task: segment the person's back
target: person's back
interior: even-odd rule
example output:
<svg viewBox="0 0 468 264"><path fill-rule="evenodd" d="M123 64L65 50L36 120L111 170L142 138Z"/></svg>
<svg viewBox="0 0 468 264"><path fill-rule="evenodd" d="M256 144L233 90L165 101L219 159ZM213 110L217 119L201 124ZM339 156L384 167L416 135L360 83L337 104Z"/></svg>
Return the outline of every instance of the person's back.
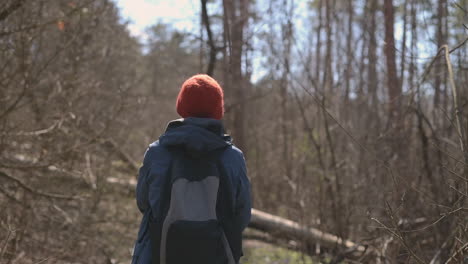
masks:
<svg viewBox="0 0 468 264"><path fill-rule="evenodd" d="M220 120L223 116L223 95L221 87L208 75L197 75L190 78L183 84L177 100L177 112L184 118L170 122L164 134L148 148L145 154L143 165L140 169L137 187L137 204L143 216L134 251L132 263L191 264L201 263L206 264L237 263L242 254L242 233L250 219L250 186L246 173L246 167L242 152L233 145L229 136L224 134L224 128ZM183 260L190 256L190 261Z"/></svg>

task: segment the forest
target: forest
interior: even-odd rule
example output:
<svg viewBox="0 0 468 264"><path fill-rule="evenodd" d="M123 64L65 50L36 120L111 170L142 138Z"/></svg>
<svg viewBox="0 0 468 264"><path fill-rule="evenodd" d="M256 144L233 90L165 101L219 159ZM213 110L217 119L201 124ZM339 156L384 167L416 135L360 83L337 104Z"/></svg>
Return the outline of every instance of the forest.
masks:
<svg viewBox="0 0 468 264"><path fill-rule="evenodd" d="M129 263L141 218L135 200L135 185L146 148L163 133L169 121L179 118L174 108L182 81L195 74L205 73L217 79L224 89L225 99L224 125L245 156L254 206L251 224L244 234L244 256L240 263L464 263L468 263L468 0L192 0L198 8L197 31L179 30L169 23L157 23L148 28L145 42L132 35L115 2L108 0L0 0L0 263Z"/></svg>

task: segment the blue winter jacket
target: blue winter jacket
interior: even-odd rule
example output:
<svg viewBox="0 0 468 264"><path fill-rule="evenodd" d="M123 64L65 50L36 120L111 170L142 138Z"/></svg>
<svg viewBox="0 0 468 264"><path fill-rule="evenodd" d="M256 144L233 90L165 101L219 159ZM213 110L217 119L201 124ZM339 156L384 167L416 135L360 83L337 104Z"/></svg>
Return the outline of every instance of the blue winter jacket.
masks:
<svg viewBox="0 0 468 264"><path fill-rule="evenodd" d="M149 234L149 221L159 215L161 209L160 202L160 194L164 185L164 180L168 175L172 158L172 154L168 147L175 146L181 147L193 153L204 153L221 148L225 148L221 155L220 159L225 169L228 179L235 190L229 191L234 196L231 201L235 201L236 216L233 220L239 231L244 230L250 220L251 212L250 185L247 175L245 161L242 152L232 144L229 136L224 135L224 129L221 121L207 118L196 118L190 117L169 122L165 133L155 142L149 145L144 156L143 164L139 171L138 181L136 191L137 206L143 215L133 253L132 264L148 264L152 262L151 242Z"/></svg>

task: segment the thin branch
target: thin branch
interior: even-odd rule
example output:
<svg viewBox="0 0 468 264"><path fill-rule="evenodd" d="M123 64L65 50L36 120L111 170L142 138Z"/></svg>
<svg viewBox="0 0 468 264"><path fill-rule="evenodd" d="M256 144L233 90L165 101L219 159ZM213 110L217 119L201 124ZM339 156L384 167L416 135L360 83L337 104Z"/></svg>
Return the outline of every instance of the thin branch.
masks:
<svg viewBox="0 0 468 264"><path fill-rule="evenodd" d="M445 263L446 264L450 263L451 261L455 259L455 258L458 254L463 252L464 250L468 248L468 242L466 243L453 254Z"/></svg>
<svg viewBox="0 0 468 264"><path fill-rule="evenodd" d="M56 128L61 123L60 119L58 122L57 120L54 124L47 128L39 130L33 131L28 132L22 131L15 133L13 133L1 132L0 135L11 136L37 136L49 133L50 132Z"/></svg>
<svg viewBox="0 0 468 264"><path fill-rule="evenodd" d="M461 195L467 197L468 199L468 194L466 194L457 189L453 186L451 185L449 185L449 187Z"/></svg>
<svg viewBox="0 0 468 264"><path fill-rule="evenodd" d="M12 230L12 229L8 227L8 233L6 238L4 244L0 253L0 259L3 259L3 256L6 250L9 240L14 231L16 230Z"/></svg>
<svg viewBox="0 0 468 264"><path fill-rule="evenodd" d="M429 65L425 70L419 82L418 81L418 86L420 86L425 80L430 71L430 70L437 59L438 58L442 56L441 52L444 48L445 45L441 47L431 61ZM450 54L466 44L468 41L468 37L461 42L453 48L447 52Z"/></svg>
<svg viewBox="0 0 468 264"><path fill-rule="evenodd" d="M459 208L454 210L447 213L445 213L439 218L435 221L421 228L409 230L401 230L402 233L406 233L422 231L436 225L438 223L448 216L453 214L459 211L462 211L467 209L465 208L461 207Z"/></svg>
<svg viewBox="0 0 468 264"><path fill-rule="evenodd" d="M453 100L455 112L455 116L457 125L456 127L460 142L460 145L462 152L465 152L466 144L464 141L464 133L463 128L461 124L461 118L462 120L460 109L458 104L457 89L455 85L454 76L452 66L450 59L450 52L448 47L449 46L445 44L440 48L445 50L445 59L446 61L449 74L449 82L452 90ZM465 43L468 39L468 37L465 41Z"/></svg>
<svg viewBox="0 0 468 264"><path fill-rule="evenodd" d="M27 191L33 194L46 197L49 198L70 200L77 199L80 197L73 196L69 196L58 194L51 193L47 193L35 190L31 187L26 184L22 181L12 176L7 174L4 172L0 171L0 176L4 178L8 179L16 183L21 187Z"/></svg>
<svg viewBox="0 0 468 264"><path fill-rule="evenodd" d="M24 1L25 0L14 0L12 4L0 12L0 21L4 20L5 19L15 11L21 7L23 5Z"/></svg>
<svg viewBox="0 0 468 264"><path fill-rule="evenodd" d="M433 142L432 143L432 144L435 148L443 153L455 161L460 163L466 166L468 166L468 164L466 163L462 160L454 156L440 148L440 147Z"/></svg>
<svg viewBox="0 0 468 264"><path fill-rule="evenodd" d="M109 139L104 140L101 142L101 146L103 146L109 153L113 153L117 155L123 162L125 162L128 167L134 172L138 171L139 167L138 163L133 160L129 155L120 148L116 142L109 138Z"/></svg>
<svg viewBox="0 0 468 264"><path fill-rule="evenodd" d="M405 247L418 263L423 264L425 264L425 262L411 250L406 243L405 239L399 234L396 232L392 230L393 229L389 227L384 224L377 219L372 217L371 220L372 220L377 223L384 229L402 242Z"/></svg>
<svg viewBox="0 0 468 264"><path fill-rule="evenodd" d="M69 12L62 16L50 20L40 24L29 25L21 27L18 28L11 31L6 31L0 32L0 37L2 37L21 32L23 31L46 27L46 26L54 24L58 21L80 12L83 8L91 4L94 0L91 0L73 9Z"/></svg>
<svg viewBox="0 0 468 264"><path fill-rule="evenodd" d="M459 4L455 2L456 3L452 3L464 12L467 13L468 13L468 11Z"/></svg>
<svg viewBox="0 0 468 264"><path fill-rule="evenodd" d="M15 197L7 192L6 190L1 187L0 188L0 193L1 193L13 202L21 206L21 207L25 207L28 208L28 206L23 203L23 202L19 200ZM0 258L1 260L1 256L0 254Z"/></svg>
<svg viewBox="0 0 468 264"><path fill-rule="evenodd" d="M460 175L454 171L447 167L443 165L441 166L444 170L445 169L453 175L459 178L464 181L468 182L468 178L466 178Z"/></svg>
<svg viewBox="0 0 468 264"><path fill-rule="evenodd" d="M244 100L236 102L230 103L232 104L225 105L225 113L226 113L238 106L244 105L244 104L261 99L269 95L274 91L272 90L269 91L264 93L262 93L258 94L244 99Z"/></svg>

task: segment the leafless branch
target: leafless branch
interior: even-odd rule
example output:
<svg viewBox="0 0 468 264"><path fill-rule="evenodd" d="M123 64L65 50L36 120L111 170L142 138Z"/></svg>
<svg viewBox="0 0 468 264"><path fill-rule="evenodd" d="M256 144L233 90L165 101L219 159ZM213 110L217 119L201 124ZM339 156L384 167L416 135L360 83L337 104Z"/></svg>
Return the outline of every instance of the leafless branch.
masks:
<svg viewBox="0 0 468 264"><path fill-rule="evenodd" d="M12 176L7 174L4 172L0 171L0 176L14 182L27 191L35 195L42 196L49 198L58 199L72 200L76 199L80 199L80 197L74 196L68 196L59 194L47 193L39 191L36 190L26 184L22 181Z"/></svg>

